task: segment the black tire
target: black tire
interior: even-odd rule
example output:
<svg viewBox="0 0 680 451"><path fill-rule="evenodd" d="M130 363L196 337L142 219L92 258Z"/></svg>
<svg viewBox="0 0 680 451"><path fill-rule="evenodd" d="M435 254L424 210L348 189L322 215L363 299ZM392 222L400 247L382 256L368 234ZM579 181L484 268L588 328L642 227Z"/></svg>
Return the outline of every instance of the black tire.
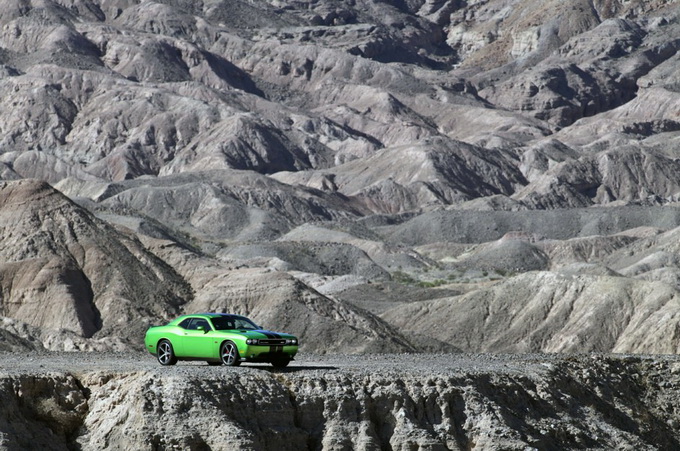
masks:
<svg viewBox="0 0 680 451"><path fill-rule="evenodd" d="M237 347L233 342L229 341L225 341L220 348L220 356L222 364L229 366L239 366L241 363L240 358Z"/></svg>
<svg viewBox="0 0 680 451"><path fill-rule="evenodd" d="M271 362L272 365L276 368L285 368L289 364L291 360L287 357L279 357Z"/></svg>
<svg viewBox="0 0 680 451"><path fill-rule="evenodd" d="M174 353L174 350L171 343L167 340L161 340L157 346L157 359L160 364L164 366L169 366L177 364L177 358Z"/></svg>
<svg viewBox="0 0 680 451"><path fill-rule="evenodd" d="M221 361L217 362L213 361L207 361L208 365L211 366L221 366L222 364L222 362Z"/></svg>

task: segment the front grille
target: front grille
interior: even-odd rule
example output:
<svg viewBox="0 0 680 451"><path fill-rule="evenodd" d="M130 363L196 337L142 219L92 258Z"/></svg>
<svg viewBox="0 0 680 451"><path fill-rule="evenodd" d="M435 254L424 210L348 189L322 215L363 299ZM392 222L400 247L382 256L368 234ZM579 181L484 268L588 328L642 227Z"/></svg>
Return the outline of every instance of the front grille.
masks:
<svg viewBox="0 0 680 451"><path fill-rule="evenodd" d="M270 346L278 346L287 344L285 339L259 339L258 342L259 345Z"/></svg>

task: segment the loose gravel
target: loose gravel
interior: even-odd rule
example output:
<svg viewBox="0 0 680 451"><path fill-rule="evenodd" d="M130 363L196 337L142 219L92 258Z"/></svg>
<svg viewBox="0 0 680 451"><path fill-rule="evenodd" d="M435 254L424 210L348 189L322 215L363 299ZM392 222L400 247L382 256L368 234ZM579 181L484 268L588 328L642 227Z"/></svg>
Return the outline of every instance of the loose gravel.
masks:
<svg viewBox="0 0 680 451"><path fill-rule="evenodd" d="M568 360L586 363L590 360L600 360L604 358L635 361L646 360L680 364L680 356L674 355L560 354L416 354L332 355L300 354L286 369L276 369L267 364L243 364L239 367L231 368L222 366L212 367L201 361L180 361L176 366L162 367L153 355L140 352L109 352L105 353L85 352L38 352L34 353L0 353L0 375L25 374L38 375L56 373L80 374L94 372L118 373L139 372L152 372L171 375L195 375L229 371L246 373L261 372L297 374L315 376L332 373L345 373L350 375L387 374L420 376L425 375L494 374L542 374L553 369L555 364Z"/></svg>

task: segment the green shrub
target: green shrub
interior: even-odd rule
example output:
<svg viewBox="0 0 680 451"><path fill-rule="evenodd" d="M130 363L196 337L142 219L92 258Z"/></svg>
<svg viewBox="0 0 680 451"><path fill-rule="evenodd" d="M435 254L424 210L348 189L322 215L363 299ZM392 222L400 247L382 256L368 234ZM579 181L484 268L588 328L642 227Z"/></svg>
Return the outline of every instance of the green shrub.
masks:
<svg viewBox="0 0 680 451"><path fill-rule="evenodd" d="M412 285L417 283L417 281L413 277L406 273L402 271L395 271L392 275L393 280L399 283L407 285Z"/></svg>
<svg viewBox="0 0 680 451"><path fill-rule="evenodd" d="M434 288L443 285L447 284L447 281L440 279L438 279L434 281L422 281L418 282L418 286L422 288Z"/></svg>

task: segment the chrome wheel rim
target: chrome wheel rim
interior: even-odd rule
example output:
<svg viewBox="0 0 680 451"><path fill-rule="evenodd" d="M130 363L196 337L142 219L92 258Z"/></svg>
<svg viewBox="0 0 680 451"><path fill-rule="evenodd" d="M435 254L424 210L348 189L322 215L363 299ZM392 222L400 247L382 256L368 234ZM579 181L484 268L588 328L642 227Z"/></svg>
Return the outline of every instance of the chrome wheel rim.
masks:
<svg viewBox="0 0 680 451"><path fill-rule="evenodd" d="M236 348L233 344L229 343L223 346L222 349L221 358L225 365L233 365L237 358L236 353Z"/></svg>
<svg viewBox="0 0 680 451"><path fill-rule="evenodd" d="M172 358L172 350L170 344L166 342L164 342L159 345L158 350L158 359L160 363L164 365L169 363Z"/></svg>

